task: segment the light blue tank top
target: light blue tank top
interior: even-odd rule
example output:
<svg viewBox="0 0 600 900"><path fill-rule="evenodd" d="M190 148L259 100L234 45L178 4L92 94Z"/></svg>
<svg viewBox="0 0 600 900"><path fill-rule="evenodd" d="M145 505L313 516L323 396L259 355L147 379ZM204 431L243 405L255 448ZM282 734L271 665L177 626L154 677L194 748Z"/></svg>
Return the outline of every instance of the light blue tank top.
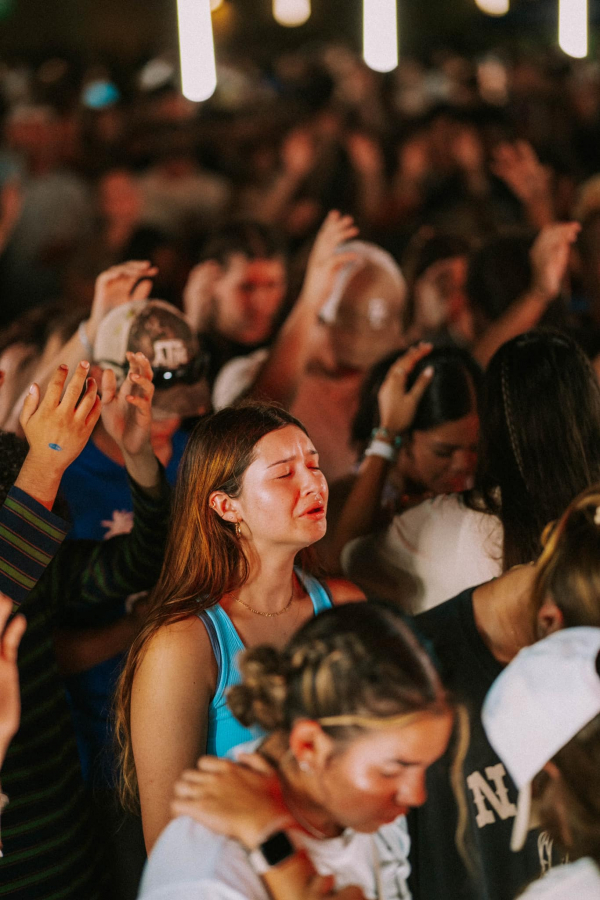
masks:
<svg viewBox="0 0 600 900"><path fill-rule="evenodd" d="M198 613L206 628L217 663L218 675L215 694L210 704L207 737L207 754L224 757L233 746L263 736L264 732L258 727L246 728L237 721L227 706L226 699L227 690L232 686L240 683L241 678L237 663L237 655L245 649L237 631L227 614L219 604ZM316 615L332 606L331 598L325 587L315 578L296 569L296 575L309 595Z"/></svg>

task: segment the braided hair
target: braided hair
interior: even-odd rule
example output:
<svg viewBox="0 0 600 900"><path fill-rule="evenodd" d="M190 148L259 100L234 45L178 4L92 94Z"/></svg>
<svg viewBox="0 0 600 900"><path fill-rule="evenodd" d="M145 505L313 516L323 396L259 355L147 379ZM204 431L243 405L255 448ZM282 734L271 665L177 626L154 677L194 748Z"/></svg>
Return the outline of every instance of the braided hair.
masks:
<svg viewBox="0 0 600 900"><path fill-rule="evenodd" d="M360 731L399 716L410 716L423 711L440 712L448 710L448 702L435 666L398 609L374 602L346 604L327 611L306 623L282 652L268 645L247 650L241 661L242 684L231 688L228 694L228 703L235 716L246 726L257 724L267 731L281 730L289 733L295 721L305 718L315 719L336 740L346 739Z"/></svg>
<svg viewBox="0 0 600 900"><path fill-rule="evenodd" d="M577 343L567 335L550 329L536 329L508 341L495 353L485 374L480 417L481 435L474 492L468 504L499 516L504 532L503 569L535 559L541 551L541 535L548 522L556 520L579 492L600 480L600 387L589 361Z"/></svg>

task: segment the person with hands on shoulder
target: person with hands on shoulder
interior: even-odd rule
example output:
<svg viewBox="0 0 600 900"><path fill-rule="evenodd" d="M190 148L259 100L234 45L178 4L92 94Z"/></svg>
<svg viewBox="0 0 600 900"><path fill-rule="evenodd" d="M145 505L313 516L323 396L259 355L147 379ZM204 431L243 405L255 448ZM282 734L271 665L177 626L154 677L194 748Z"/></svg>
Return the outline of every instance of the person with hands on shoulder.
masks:
<svg viewBox="0 0 600 900"><path fill-rule="evenodd" d="M238 762L205 756L178 780L173 811L178 817L165 829L149 859L140 894L141 899L199 897L234 900L300 900L315 873L334 876L336 889L355 885L368 900L408 900L408 843L404 817L410 807L425 803L425 771L444 752L458 719L431 660L398 609L372 601L335 607L307 622L282 650L267 645L247 650L242 662L243 681L229 693L230 708L244 724L257 723L268 733L265 739L234 750Z"/></svg>
<svg viewBox="0 0 600 900"><path fill-rule="evenodd" d="M22 719L18 730L8 749L3 770L3 790L18 803L9 803L1 818L4 856L0 861L0 895L28 900L40 885L59 900L104 899L107 868L83 783L70 712L54 648L54 631L85 608L113 608L129 594L152 586L158 576L166 535L171 498L159 464L149 458L146 428L151 391L150 380L128 381L119 395L107 400L107 416L115 439L121 443L131 471L135 523L132 533L110 542L71 541L61 546L69 526L51 510L63 472L85 445L102 411L95 381L89 377L89 362L78 364L66 390L67 366L58 367L43 398L36 384L28 395L21 421L30 446L26 456L15 434L1 434L2 441L11 440L11 453L3 453L0 484L11 487L0 510L0 590L12 598L28 622L21 642L18 663L22 695ZM104 388L109 395L110 375Z"/></svg>

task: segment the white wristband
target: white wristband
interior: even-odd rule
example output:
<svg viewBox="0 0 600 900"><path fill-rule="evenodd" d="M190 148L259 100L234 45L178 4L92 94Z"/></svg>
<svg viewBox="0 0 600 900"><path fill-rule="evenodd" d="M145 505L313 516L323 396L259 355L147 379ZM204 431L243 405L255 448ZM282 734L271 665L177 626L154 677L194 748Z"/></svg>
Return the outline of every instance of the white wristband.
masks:
<svg viewBox="0 0 600 900"><path fill-rule="evenodd" d="M365 452L365 457L370 456L377 456L391 462L395 461L397 457L397 450L393 445L381 440L375 439L370 442L370 443Z"/></svg>

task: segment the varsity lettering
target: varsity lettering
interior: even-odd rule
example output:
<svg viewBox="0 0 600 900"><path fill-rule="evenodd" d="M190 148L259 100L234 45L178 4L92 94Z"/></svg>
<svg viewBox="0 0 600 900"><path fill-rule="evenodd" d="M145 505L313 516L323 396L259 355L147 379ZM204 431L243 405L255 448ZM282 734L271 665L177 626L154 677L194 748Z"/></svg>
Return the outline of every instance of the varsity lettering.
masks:
<svg viewBox="0 0 600 900"><path fill-rule="evenodd" d="M485 768L485 774L489 781L493 782L495 791L477 770L467 777L467 784L473 795L473 799L477 809L476 821L479 829L496 821L493 810L486 805L486 799L501 820L505 820L516 815L516 807L508 798L507 787L504 781L506 770L502 764L498 763L497 765Z"/></svg>

